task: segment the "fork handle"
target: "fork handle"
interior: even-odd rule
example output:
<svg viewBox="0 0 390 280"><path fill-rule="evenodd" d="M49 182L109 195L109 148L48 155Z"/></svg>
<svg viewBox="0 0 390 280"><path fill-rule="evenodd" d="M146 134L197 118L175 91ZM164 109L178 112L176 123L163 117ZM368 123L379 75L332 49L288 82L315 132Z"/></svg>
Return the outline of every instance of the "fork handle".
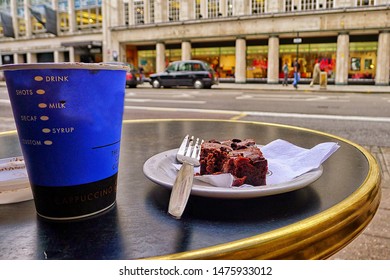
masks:
<svg viewBox="0 0 390 280"><path fill-rule="evenodd" d="M174 184L172 190L169 203L168 212L170 214L176 219L180 219L183 213L185 208L192 188L193 182L194 170L194 166L184 161L178 173Z"/></svg>

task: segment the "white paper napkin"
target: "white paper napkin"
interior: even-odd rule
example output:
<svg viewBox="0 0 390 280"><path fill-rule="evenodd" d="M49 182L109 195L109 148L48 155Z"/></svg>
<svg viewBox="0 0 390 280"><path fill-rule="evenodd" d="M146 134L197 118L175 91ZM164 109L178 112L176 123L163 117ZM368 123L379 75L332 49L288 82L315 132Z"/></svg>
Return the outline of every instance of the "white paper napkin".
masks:
<svg viewBox="0 0 390 280"><path fill-rule="evenodd" d="M267 184L277 184L285 182L312 170L320 167L322 163L332 155L340 146L334 142L327 142L319 144L310 149L306 149L295 145L284 140L278 139L268 144L261 148L264 156L268 161L268 167L274 174L267 179Z"/></svg>
<svg viewBox="0 0 390 280"><path fill-rule="evenodd" d="M0 159L0 182L6 182L8 181L27 178L27 174L25 164L23 157L11 157L13 158L8 158Z"/></svg>
<svg viewBox="0 0 390 280"><path fill-rule="evenodd" d="M319 144L309 150L295 145L285 140L278 139L260 148L268 162L268 169L272 172L272 176L266 176L267 185L274 184L278 184L287 182L303 174L320 167L322 163L330 157L340 146L334 142L327 142ZM195 176L195 179L200 180L216 187L232 187L233 177L231 174L220 174L218 175L211 175ZM176 169L180 169L181 164L175 164ZM243 185L239 187L254 187L249 185ZM195 173L199 173L199 168L195 168Z"/></svg>
<svg viewBox="0 0 390 280"><path fill-rule="evenodd" d="M19 202L33 199L33 194L29 182L25 165L24 159L20 156L21 157L15 157L0 159L0 204L6 204Z"/></svg>

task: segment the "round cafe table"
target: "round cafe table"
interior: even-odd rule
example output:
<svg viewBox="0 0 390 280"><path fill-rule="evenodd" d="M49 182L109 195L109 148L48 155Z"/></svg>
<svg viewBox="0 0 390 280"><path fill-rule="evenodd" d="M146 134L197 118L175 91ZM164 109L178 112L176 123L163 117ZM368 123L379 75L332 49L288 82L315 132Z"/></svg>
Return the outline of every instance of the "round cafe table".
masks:
<svg viewBox="0 0 390 280"><path fill-rule="evenodd" d="M33 200L0 206L0 259L132 259L147 258L170 259L325 259L341 249L363 231L375 214L380 201L380 174L378 165L372 155L359 145L333 135L303 128L274 124L254 122L210 120L138 120L123 122L117 201L114 207L102 214L88 219L64 222L45 221L36 215ZM266 144L276 139L283 139L301 147L310 148L322 142L339 142L340 148L323 165L323 173L318 180L301 189L281 194L247 199L231 199L191 196L182 219L176 220L167 214L170 190L157 185L144 176L143 167L145 161L154 155L178 147L186 134L207 139L254 138L258 144ZM21 154L16 132L0 133L0 159Z"/></svg>

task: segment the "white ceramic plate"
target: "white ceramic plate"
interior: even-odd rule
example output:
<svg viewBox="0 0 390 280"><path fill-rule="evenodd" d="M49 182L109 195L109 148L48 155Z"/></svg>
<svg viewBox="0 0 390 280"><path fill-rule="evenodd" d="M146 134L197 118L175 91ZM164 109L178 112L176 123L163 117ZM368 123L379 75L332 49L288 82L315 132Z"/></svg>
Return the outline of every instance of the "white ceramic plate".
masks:
<svg viewBox="0 0 390 280"><path fill-rule="evenodd" d="M23 159L22 157L14 157L10 158L0 159L0 204L16 203L18 202L30 200L33 198L32 192L27 175L27 174Z"/></svg>
<svg viewBox="0 0 390 280"><path fill-rule="evenodd" d="M322 174L323 170L322 165L320 168L313 170L284 183L261 186L246 187L244 188L236 187L226 188L216 187L200 181L195 179L191 194L193 195L217 198L242 199L274 195L288 192L303 188L309 185L318 179ZM143 170L146 177L157 184L170 189L172 188L177 173L177 169L173 165L176 161L175 157L178 149L173 149L155 155L150 158L144 163ZM272 170L268 173L272 174Z"/></svg>

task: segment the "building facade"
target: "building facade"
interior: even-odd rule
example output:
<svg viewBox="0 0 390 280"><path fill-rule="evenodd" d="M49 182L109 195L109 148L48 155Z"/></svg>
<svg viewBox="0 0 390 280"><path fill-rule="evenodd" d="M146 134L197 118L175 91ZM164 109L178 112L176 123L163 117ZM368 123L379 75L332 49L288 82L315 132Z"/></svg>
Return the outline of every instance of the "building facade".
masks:
<svg viewBox="0 0 390 280"><path fill-rule="evenodd" d="M300 62L302 78L310 80L315 62L320 62L321 69L327 72L329 81L341 85L356 83L383 85L389 85L390 67L390 0L182 0L120 0L116 1L102 0L0 0L1 23L0 28L0 63L71 62L97 62L117 60L131 63L137 66L142 66L146 74L163 71L169 62L182 59L199 59L207 61L216 71L221 79L231 80L237 83L256 82L278 83L283 76L282 65L288 63L292 77L292 63L296 58ZM55 18L53 30L53 11Z"/></svg>

